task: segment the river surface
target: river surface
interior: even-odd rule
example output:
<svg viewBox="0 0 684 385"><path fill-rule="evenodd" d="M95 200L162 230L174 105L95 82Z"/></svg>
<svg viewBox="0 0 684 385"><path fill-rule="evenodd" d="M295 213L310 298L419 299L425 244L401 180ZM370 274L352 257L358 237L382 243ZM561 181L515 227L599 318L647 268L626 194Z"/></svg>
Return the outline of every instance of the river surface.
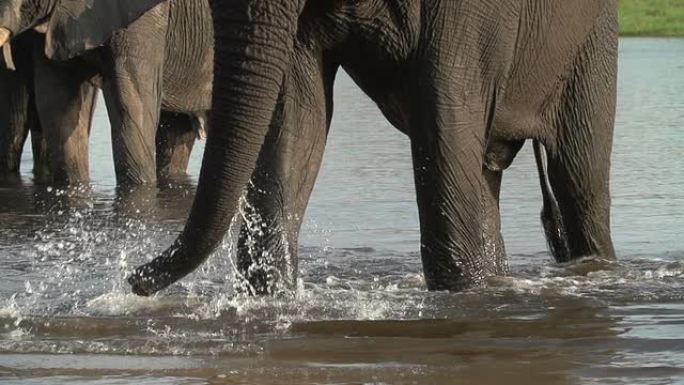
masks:
<svg viewBox="0 0 684 385"><path fill-rule="evenodd" d="M153 298L131 296L123 279L132 268L165 248L181 228L190 206L202 148L195 152L187 185L116 199L106 112L100 102L92 139L92 191L82 191L83 198L73 199L54 189L33 186L30 173L25 171L22 185L0 188L0 382L30 384L64 383L91 384L401 384L684 384L684 79L684 39L626 39L621 41L619 99L612 174L612 229L619 262L587 261L570 265L555 265L547 252L539 222L541 199L530 147L526 147L505 176L502 201L503 229L511 264L511 276L491 280L487 287L458 294L426 292L418 254L418 229L408 139L388 125L372 103L341 73L335 88L335 115L323 168L311 200L301 238L299 287L296 293L277 298L249 298L236 294L229 239L201 270ZM24 170L30 170L30 155L27 151Z"/></svg>

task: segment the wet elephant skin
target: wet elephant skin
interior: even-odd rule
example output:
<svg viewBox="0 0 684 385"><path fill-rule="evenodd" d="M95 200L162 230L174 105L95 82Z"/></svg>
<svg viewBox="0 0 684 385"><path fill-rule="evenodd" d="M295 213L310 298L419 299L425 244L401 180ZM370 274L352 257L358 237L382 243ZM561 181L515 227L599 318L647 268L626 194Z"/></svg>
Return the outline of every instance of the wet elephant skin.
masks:
<svg viewBox="0 0 684 385"><path fill-rule="evenodd" d="M487 247L500 244L497 198L502 173L525 139L537 139L546 149L548 175L572 260L588 255L615 258L610 232L609 170L616 97L617 26L617 1L581 0L567 2L520 0L495 1L391 1L240 0L212 3L216 40L216 68L212 111L214 123L208 139L195 203L185 228L175 243L158 258L136 270L129 280L137 294L151 295L197 268L220 243L238 209L240 195L250 179L258 197L253 201L265 229L256 239L257 247L265 247L242 272L259 293L293 286L296 273L296 236L320 162L332 110L330 97L336 71L341 66L377 104L392 124L410 137L421 229L421 253L427 287L431 290L461 290L482 284L487 277L505 273L505 267Z"/></svg>
<svg viewBox="0 0 684 385"><path fill-rule="evenodd" d="M125 0L114 2L58 1L38 1L23 5L19 0L0 2L0 29L8 30L15 39L33 28L45 30L44 59L41 69L42 79L63 96L73 96L65 105L45 104L46 113L63 110L73 111L79 125L90 114L84 103L90 96L89 84L94 82L102 87L112 127L112 142L117 182L122 185L156 184L158 176L165 179L181 173L176 168L186 162L191 146L187 133L197 125L190 120L173 120L180 124L157 138L157 125L170 126L168 119L160 119L160 109L170 113L183 113L196 120L206 116L210 103L213 68L213 33L208 3L204 0L193 1ZM70 153L60 147L74 142L80 143L76 152L87 154L87 144L83 145L78 125L60 125L59 128L44 130L55 135L48 143L54 143L54 152ZM63 183L83 182L88 176L64 156L52 156L57 169L65 169L65 175L57 174L57 179ZM157 166L157 157L172 163ZM159 142L162 146L174 144L174 148L157 148Z"/></svg>

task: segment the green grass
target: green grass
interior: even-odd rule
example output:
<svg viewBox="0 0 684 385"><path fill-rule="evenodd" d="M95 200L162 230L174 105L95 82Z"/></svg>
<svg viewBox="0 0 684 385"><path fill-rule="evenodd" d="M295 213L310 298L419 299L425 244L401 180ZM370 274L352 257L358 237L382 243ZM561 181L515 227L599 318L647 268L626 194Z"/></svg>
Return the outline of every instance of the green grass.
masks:
<svg viewBox="0 0 684 385"><path fill-rule="evenodd" d="M622 36L680 36L684 37L684 0L619 0L620 12L620 31Z"/></svg>

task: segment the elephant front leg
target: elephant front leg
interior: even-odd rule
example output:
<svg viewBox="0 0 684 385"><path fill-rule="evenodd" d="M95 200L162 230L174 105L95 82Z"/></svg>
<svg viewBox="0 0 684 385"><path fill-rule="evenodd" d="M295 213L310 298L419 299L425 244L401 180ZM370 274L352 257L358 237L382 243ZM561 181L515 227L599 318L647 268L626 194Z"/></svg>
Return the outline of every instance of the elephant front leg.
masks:
<svg viewBox="0 0 684 385"><path fill-rule="evenodd" d="M181 179L187 175L187 169L192 149L197 138L197 133L194 129L192 118L188 115L162 111L156 137L156 149L157 175L160 181L171 181Z"/></svg>
<svg viewBox="0 0 684 385"><path fill-rule="evenodd" d="M484 251L483 204L482 199L485 189L482 171L485 129L484 108L450 108L444 103L430 103L433 107L427 107L421 113L424 117L424 123L414 128L411 133L411 143L421 231L421 253L426 283L429 290L444 290L457 291L481 284L485 278L497 272L496 262L488 258Z"/></svg>
<svg viewBox="0 0 684 385"><path fill-rule="evenodd" d="M495 261L491 266L495 269L488 273L496 275L502 275L508 273L508 265L504 241L501 231L500 200L500 193L503 171L509 167L524 144L524 141L507 141L497 137L493 134L488 141L483 168L483 175L485 183L483 191L483 221L484 247L487 260ZM492 131L496 131L496 127L492 127Z"/></svg>
<svg viewBox="0 0 684 385"><path fill-rule="evenodd" d="M238 235L237 256L237 267L239 276L238 289L253 295L265 295L286 290L293 290L296 286L297 264L297 238L299 219L294 212L290 213L284 189L282 175L274 175L272 165L260 164L255 172L240 211L241 227Z"/></svg>
<svg viewBox="0 0 684 385"><path fill-rule="evenodd" d="M35 97L42 135L45 143L38 143L38 137L34 143L34 150L39 151L43 145L46 145L49 158L49 166L52 182L61 185L87 183L89 179L89 134L98 90L88 80L90 71L86 68L78 66L64 66L50 61L42 55L42 52L37 52L35 61L36 65L35 76Z"/></svg>
<svg viewBox="0 0 684 385"><path fill-rule="evenodd" d="M42 127L40 125L38 116L36 111L34 124L31 130L31 143L33 158L33 174L35 179L40 183L48 183L51 173L51 169L50 160L47 143Z"/></svg>
<svg viewBox="0 0 684 385"><path fill-rule="evenodd" d="M485 182L482 199L483 209L483 221L484 251L487 261L493 261L493 263L486 265L494 269L487 272L487 275L502 275L508 273L508 266L504 242L501 230L501 222L499 202L500 189L503 171L492 171L484 167L483 174Z"/></svg>
<svg viewBox="0 0 684 385"><path fill-rule="evenodd" d="M160 76L155 79L146 78L136 69L131 70L135 75L128 76L119 74L113 79L104 83L103 91L111 124L112 147L117 184L122 185L133 185L152 184L156 183L156 133L160 110L158 87L160 87ZM153 74L161 72L158 68L147 72Z"/></svg>
<svg viewBox="0 0 684 385"><path fill-rule="evenodd" d="M296 287L297 271L298 236L313 187L321 165L332 112L332 84L337 67L332 64L322 64L315 56L302 55L297 70L305 72L308 76L291 76L287 78L283 93L293 97L283 98L260 154L257 166L248 189L242 225L239 236L237 257L239 273L246 279L249 293L257 295L271 294L284 290L292 290ZM296 82L302 79L313 81L305 87Z"/></svg>
<svg viewBox="0 0 684 385"><path fill-rule="evenodd" d="M164 41L168 24L167 5L160 5L152 11L146 13L124 30L117 32L111 40L103 61L104 81L103 90L111 124L112 136L112 145L117 183L121 185L132 185L153 184L157 182L156 155L156 133L159 121L163 83Z"/></svg>

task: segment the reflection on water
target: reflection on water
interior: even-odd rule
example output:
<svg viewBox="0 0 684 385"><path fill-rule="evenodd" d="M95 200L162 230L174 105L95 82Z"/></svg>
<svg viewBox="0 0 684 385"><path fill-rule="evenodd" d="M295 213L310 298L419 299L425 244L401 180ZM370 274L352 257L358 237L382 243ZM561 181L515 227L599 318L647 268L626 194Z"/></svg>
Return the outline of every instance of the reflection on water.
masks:
<svg viewBox="0 0 684 385"><path fill-rule="evenodd" d="M231 384L411 383L420 384L660 384L681 382L684 378L684 224L682 135L678 135L684 115L684 40L632 39L621 42L620 91L612 183L614 237L620 261L587 260L568 265L551 264L537 219L541 201L531 153L527 148L505 176L502 206L504 233L512 264L512 276L491 279L486 287L460 294L426 293L418 253L417 217L407 139L387 125L375 107L341 73L336 92L336 113L322 172L313 195L302 237L300 286L295 293L276 298L249 298L235 294L230 239L197 273L155 298L131 296L123 280L132 267L154 256L175 238L191 205L199 159L197 152L191 164L192 174L186 185L120 191L115 189L104 108L98 108L92 142L93 185L66 192L32 185L28 173L22 182L0 188L0 381L34 384L56 383Z"/></svg>

